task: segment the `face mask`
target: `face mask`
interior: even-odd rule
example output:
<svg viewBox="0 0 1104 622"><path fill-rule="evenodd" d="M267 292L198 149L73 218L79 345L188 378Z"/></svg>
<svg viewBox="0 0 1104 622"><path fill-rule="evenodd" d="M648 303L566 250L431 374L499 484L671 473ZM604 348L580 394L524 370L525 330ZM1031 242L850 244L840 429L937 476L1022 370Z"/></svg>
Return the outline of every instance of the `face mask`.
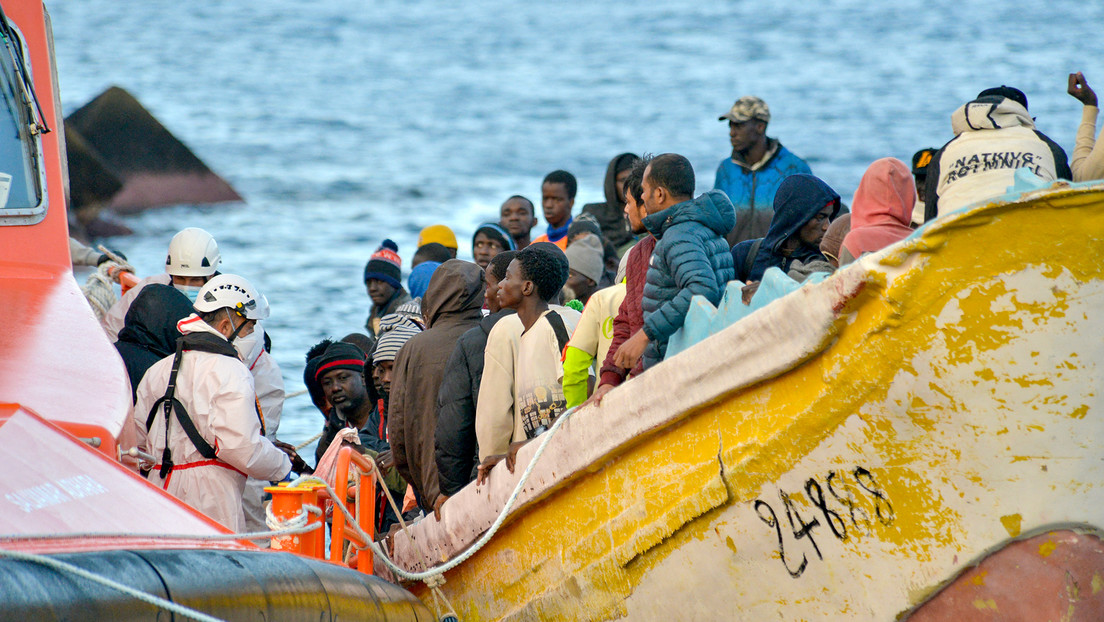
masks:
<svg viewBox="0 0 1104 622"><path fill-rule="evenodd" d="M237 339L246 337L242 333L250 322L248 320L239 324L238 323L229 336L225 336L230 343L235 343ZM224 308L227 318L230 322L232 327L235 325L233 318L227 308ZM253 323L255 327L256 322Z"/></svg>
<svg viewBox="0 0 1104 622"><path fill-rule="evenodd" d="M262 353L264 344L264 330L259 324L254 326L253 332L247 336L239 336L234 339L233 344L244 362L248 365L252 365Z"/></svg>
<svg viewBox="0 0 1104 622"><path fill-rule="evenodd" d="M197 299L201 286L195 286L172 284L174 288L186 295L189 300L194 304Z"/></svg>

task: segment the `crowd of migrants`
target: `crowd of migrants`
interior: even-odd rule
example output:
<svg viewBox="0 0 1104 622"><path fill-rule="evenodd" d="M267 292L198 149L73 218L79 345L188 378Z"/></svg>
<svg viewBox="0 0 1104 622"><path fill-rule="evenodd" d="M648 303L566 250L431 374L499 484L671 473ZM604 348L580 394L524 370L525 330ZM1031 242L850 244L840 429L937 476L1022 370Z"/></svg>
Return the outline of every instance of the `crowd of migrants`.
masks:
<svg viewBox="0 0 1104 622"><path fill-rule="evenodd" d="M337 450L352 444L374 459L407 519L435 513L471 481L483 482L493 468L513 470L517 449L542 433L569 407L599 403L609 392L663 360L669 338L681 327L693 295L717 304L730 280L743 282L746 303L766 271L775 267L799 282L815 272L829 272L907 237L917 225L973 203L1005 194L1017 169L1026 169L1043 180L1104 178L1104 151L1094 144L1097 99L1080 73L1069 76L1069 93L1085 104L1071 167L1062 148L1035 129L1024 93L1006 86L986 90L951 114L952 139L942 147L917 150L910 165L889 156L873 162L862 177L848 212L838 194L766 131L772 116L765 101L743 96L719 119L727 124L733 152L717 168L714 189L695 197L696 178L688 159L675 153L641 157L626 152L610 161L604 180L605 202L588 204L575 216L576 178L564 170L548 173L540 186L542 229L533 202L519 194L504 200L498 221L478 225L471 239L474 263L456 259L459 242L449 227L434 224L422 230L404 288L399 247L388 239L369 258L362 277L372 304L364 332L318 343L307 352L304 379L323 429L314 460L318 474L332 479ZM244 277L218 273L218 243L202 229L188 228L170 240L165 274L152 276L124 295L103 321L124 360L134 391L133 441L148 457L143 465L150 480L235 531L264 531L263 486L313 469L288 445L275 440L284 394L283 381L260 322L268 316L267 301ZM377 533L386 534L398 518L380 493L375 510Z"/></svg>

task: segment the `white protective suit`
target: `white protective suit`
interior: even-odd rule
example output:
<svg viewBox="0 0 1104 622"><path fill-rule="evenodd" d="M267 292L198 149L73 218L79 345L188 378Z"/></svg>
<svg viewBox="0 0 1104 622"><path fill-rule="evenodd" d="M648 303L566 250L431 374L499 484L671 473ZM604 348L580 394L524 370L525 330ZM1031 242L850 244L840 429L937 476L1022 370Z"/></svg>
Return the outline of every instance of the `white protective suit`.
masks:
<svg viewBox="0 0 1104 622"><path fill-rule="evenodd" d="M272 441L276 440L285 394L285 389L281 371L273 356L264 349L264 329L259 321L252 334L244 338L238 337L234 343L253 376L257 398L265 424L265 437ZM243 509L246 523L245 532L267 531L263 506L264 488L272 484L268 481L249 477L243 497ZM269 540L255 541L259 546L268 546Z"/></svg>
<svg viewBox="0 0 1104 622"><path fill-rule="evenodd" d="M126 314L134 300L146 285L155 283L157 284L172 285L172 277L167 273L161 273L144 278L119 298L111 307L100 323L108 336L110 343L118 341L118 334L124 326Z"/></svg>
<svg viewBox="0 0 1104 622"><path fill-rule="evenodd" d="M241 360L220 354L198 351L186 351L183 356L177 379L176 397L184 407L200 434L217 452L217 459L206 460L194 446L174 416L171 423L169 443L175 468L163 482L159 475L160 465L155 465L148 477L151 482L230 529L240 533L245 527L242 499L247 475L263 480L281 480L290 472L291 466L288 456L263 437L256 411L253 377ZM165 394L174 357L170 356L155 363L147 372L138 388L133 422L136 427L139 447L160 460L164 446L165 418L159 411L147 435L145 422L152 405ZM177 323L179 330L185 334L202 331L222 336L194 314Z"/></svg>

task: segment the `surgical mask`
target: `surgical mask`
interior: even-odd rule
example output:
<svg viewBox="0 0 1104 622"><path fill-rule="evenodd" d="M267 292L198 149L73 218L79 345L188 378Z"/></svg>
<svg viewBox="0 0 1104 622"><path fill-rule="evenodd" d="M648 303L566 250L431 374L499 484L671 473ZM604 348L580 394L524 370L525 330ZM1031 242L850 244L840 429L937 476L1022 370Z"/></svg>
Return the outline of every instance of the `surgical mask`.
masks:
<svg viewBox="0 0 1104 622"><path fill-rule="evenodd" d="M236 326L230 335L226 337L229 342L233 344L238 338L242 338L244 337L243 333L251 321L248 320L236 325ZM233 318L228 308L222 308L226 315L232 326L235 325ZM253 321L254 327L257 322Z"/></svg>
<svg viewBox="0 0 1104 622"><path fill-rule="evenodd" d="M264 343L264 330L258 323L251 334L247 336L239 336L234 339L233 344L244 362L250 366L258 359L263 351Z"/></svg>
<svg viewBox="0 0 1104 622"><path fill-rule="evenodd" d="M194 304L197 299L201 286L181 285L173 283L173 287L184 294Z"/></svg>

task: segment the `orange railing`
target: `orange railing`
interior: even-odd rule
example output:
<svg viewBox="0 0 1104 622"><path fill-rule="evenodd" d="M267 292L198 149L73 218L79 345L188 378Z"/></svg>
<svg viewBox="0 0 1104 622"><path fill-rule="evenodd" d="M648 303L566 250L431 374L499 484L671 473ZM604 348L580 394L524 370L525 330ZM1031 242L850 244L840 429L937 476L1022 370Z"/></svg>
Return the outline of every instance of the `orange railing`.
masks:
<svg viewBox="0 0 1104 622"><path fill-rule="evenodd" d="M352 447L344 447L339 451L336 469L333 504L342 503L356 519L361 530L371 538L375 537L375 483L373 474L374 462ZM357 546L349 566L369 575L373 570L373 555L360 533L348 525L344 512L335 506L332 520L329 562L345 564L344 554L346 541ZM283 486L266 488L272 495L272 508L274 516L285 520L299 515L305 505L320 506L330 496L326 488L317 483L294 487ZM292 552L325 560L325 533L321 528L306 533L272 538L272 549ZM322 522L324 517L311 514L308 523ZM350 468L355 471L354 482L350 484Z"/></svg>
<svg viewBox="0 0 1104 622"><path fill-rule="evenodd" d="M120 267L113 267L108 270L108 275L120 284L121 288L121 293L125 294L130 289L139 283L139 278L131 272Z"/></svg>
<svg viewBox="0 0 1104 622"><path fill-rule="evenodd" d="M121 287L121 292L124 294L130 289L136 285L139 281L138 277L130 271L121 271L117 277Z"/></svg>
<svg viewBox="0 0 1104 622"><path fill-rule="evenodd" d="M352 447L343 447L339 453L335 478L336 483L335 490L337 498L334 503L345 503L361 529L370 538L374 538L375 512L375 484L373 476L374 463L368 458ZM368 542L364 541L356 530L347 528L345 514L335 508L331 532L331 561L341 561L344 540L348 540L365 550L358 550L354 559L356 569L371 575L373 567L373 556L371 550L367 548ZM355 463L357 470L355 496L354 501L349 501L349 475L350 463Z"/></svg>

